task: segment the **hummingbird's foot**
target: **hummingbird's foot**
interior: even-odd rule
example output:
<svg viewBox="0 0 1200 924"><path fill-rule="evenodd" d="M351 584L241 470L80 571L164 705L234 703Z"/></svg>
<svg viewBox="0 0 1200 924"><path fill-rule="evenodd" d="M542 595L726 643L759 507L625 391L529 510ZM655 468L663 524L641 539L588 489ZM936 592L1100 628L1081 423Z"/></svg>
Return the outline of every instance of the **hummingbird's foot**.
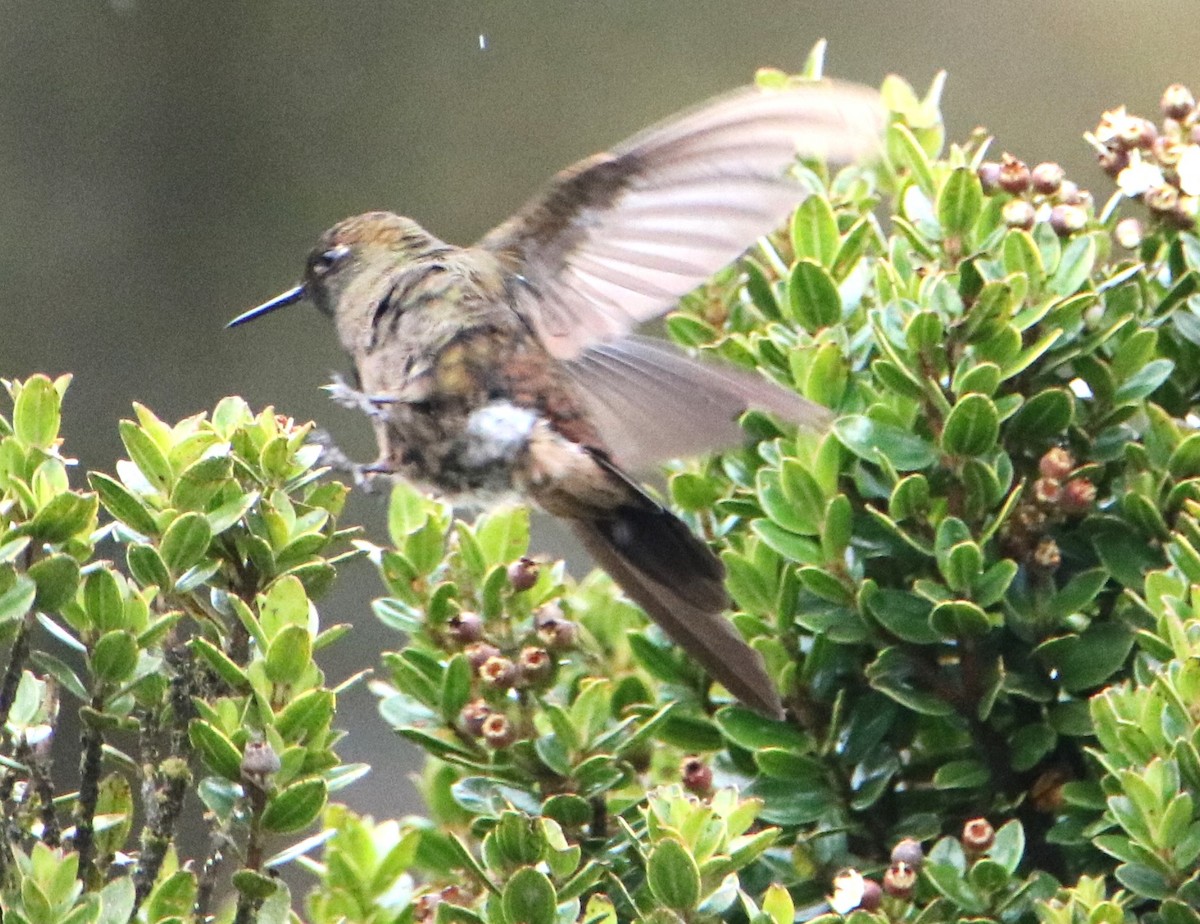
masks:
<svg viewBox="0 0 1200 924"><path fill-rule="evenodd" d="M382 478L393 473L394 469L382 459L368 464L354 462L336 445L328 431L319 428L312 431L309 437L309 441L321 447L321 453L317 464L327 467L337 473L349 476L355 487L367 493L374 493L376 482Z"/></svg>
<svg viewBox="0 0 1200 924"><path fill-rule="evenodd" d="M324 387L334 402L351 410L357 410L374 419L386 419L388 415L387 408L397 401L388 395L370 395L349 385L341 375L334 373L330 383Z"/></svg>

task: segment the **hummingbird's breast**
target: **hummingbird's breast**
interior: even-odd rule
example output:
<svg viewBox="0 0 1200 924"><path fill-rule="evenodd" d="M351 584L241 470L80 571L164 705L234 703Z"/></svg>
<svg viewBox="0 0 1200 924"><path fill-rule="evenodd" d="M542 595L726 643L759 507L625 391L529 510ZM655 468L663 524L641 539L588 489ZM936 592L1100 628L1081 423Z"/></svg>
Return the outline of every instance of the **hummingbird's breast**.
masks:
<svg viewBox="0 0 1200 924"><path fill-rule="evenodd" d="M583 404L559 362L550 355L510 305L500 276L443 264L429 270L414 299L381 315L370 348L355 358L361 386L382 411L375 421L382 462L401 475L458 498L485 502L523 491L529 477L531 442L537 434L553 433L553 438L584 452L604 449L583 410Z"/></svg>

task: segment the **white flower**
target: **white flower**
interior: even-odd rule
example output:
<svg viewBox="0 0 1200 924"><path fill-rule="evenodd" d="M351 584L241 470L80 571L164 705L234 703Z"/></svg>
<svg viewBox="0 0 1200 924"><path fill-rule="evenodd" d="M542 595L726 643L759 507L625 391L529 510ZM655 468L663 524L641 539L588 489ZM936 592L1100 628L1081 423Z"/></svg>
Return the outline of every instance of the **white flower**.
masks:
<svg viewBox="0 0 1200 924"><path fill-rule="evenodd" d="M834 890L832 895L827 898L832 910L839 914L844 915L859 907L863 896L865 887L863 874L854 869L844 869L834 877L833 884Z"/></svg>
<svg viewBox="0 0 1200 924"><path fill-rule="evenodd" d="M1177 168L1180 189L1186 196L1200 196L1200 145L1190 144L1185 149L1178 163Z"/></svg>
<svg viewBox="0 0 1200 924"><path fill-rule="evenodd" d="M1165 179L1161 169L1157 165L1144 160L1139 151L1133 151L1130 156L1130 164L1119 173L1117 180L1118 186L1123 194L1131 199L1142 195L1150 189L1165 184Z"/></svg>

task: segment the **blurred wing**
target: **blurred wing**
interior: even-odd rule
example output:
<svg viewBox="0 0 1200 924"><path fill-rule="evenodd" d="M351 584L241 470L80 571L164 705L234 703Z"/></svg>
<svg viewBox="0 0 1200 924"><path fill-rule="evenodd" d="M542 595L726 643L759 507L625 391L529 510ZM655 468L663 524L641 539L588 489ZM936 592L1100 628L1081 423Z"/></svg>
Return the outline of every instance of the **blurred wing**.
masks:
<svg viewBox="0 0 1200 924"><path fill-rule="evenodd" d="M667 312L679 298L743 253L757 238L780 225L805 192L786 172L798 155L844 164L875 150L886 119L877 92L849 84L815 83L782 90L750 88L732 93L643 132L614 149L560 172L547 191L483 238L477 246L494 252L521 281L518 307L531 319L548 350L560 359L578 357L589 344L626 334L640 323Z"/></svg>
<svg viewBox="0 0 1200 924"><path fill-rule="evenodd" d="M740 445L746 438L737 420L750 407L771 412L790 422L820 429L833 419L829 411L756 374L732 366L693 359L667 343L631 335L615 340L591 345L577 358L565 363L607 448L621 466L642 470L658 462Z"/></svg>

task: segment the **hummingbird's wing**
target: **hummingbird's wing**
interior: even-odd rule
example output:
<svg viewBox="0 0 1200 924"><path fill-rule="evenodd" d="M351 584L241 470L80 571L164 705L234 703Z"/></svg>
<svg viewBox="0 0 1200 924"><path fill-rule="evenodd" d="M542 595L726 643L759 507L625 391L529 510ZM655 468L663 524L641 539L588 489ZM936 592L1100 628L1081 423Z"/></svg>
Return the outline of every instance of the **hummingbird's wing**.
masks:
<svg viewBox="0 0 1200 924"><path fill-rule="evenodd" d="M830 411L758 375L732 366L693 359L668 342L632 335L592 345L577 359L565 363L592 420L616 461L630 469L643 470L668 459L683 458L740 445L746 440L738 420L750 407L771 412L786 420L820 429L833 420Z"/></svg>
<svg viewBox="0 0 1200 924"><path fill-rule="evenodd" d="M821 82L774 90L749 88L724 96L642 132L610 151L589 158L560 173L546 190L476 245L494 253L523 284L515 287L519 307L552 355L563 360L579 359L592 344L621 337L643 322L667 312L681 297L745 251L760 236L778 227L804 194L804 188L786 172L798 155L844 164L876 150L886 117L877 92L855 85Z"/></svg>

